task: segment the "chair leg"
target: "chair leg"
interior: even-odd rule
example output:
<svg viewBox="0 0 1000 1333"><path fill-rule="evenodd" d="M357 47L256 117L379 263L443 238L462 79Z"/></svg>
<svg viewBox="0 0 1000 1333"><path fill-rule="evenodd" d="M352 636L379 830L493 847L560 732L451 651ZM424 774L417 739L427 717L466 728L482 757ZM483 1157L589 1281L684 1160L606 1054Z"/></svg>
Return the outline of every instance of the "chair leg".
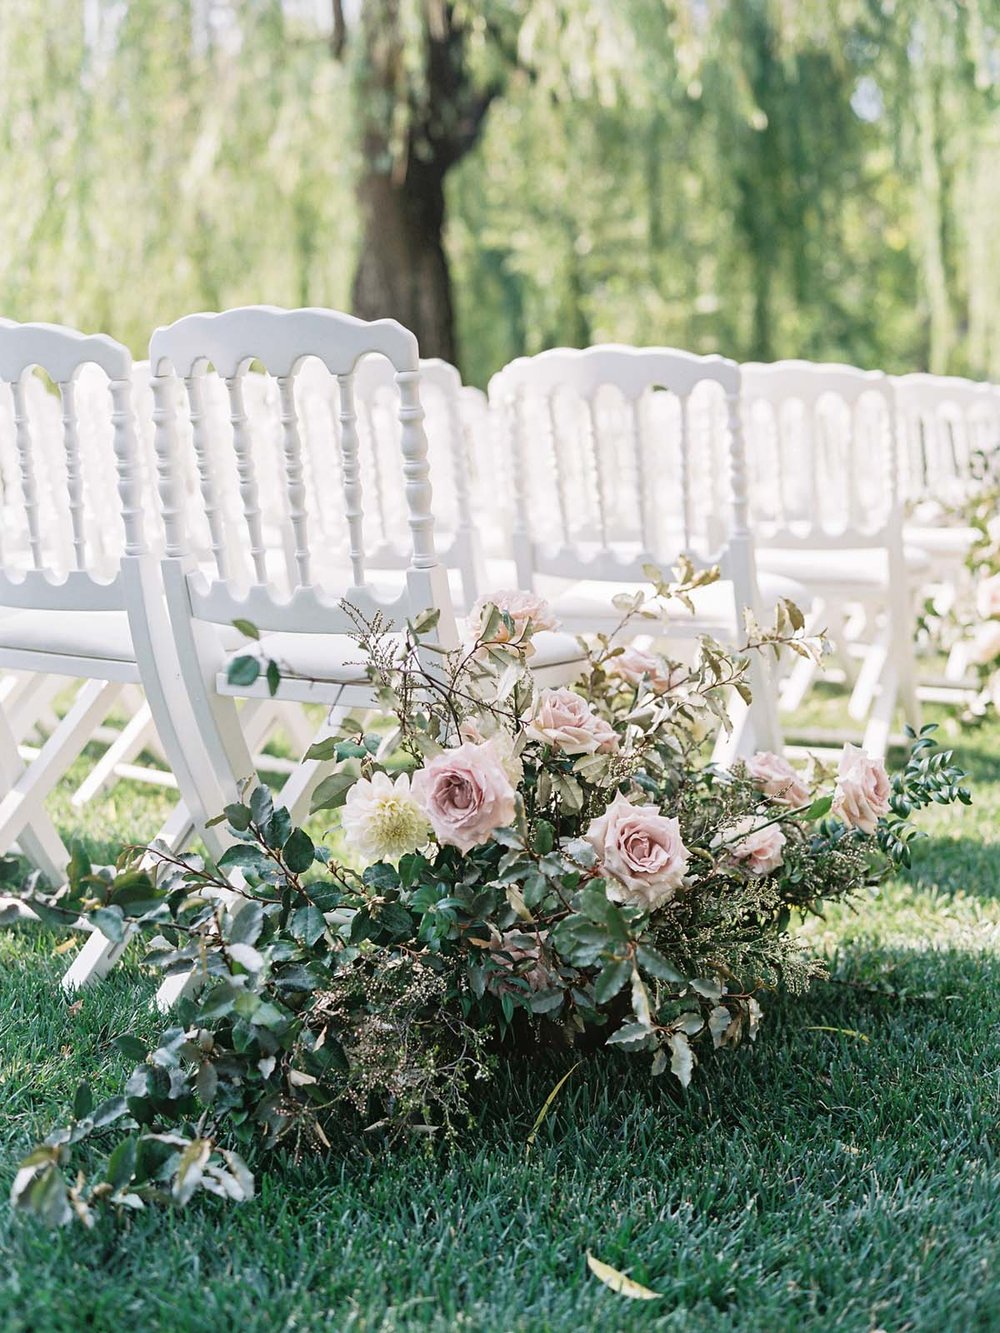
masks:
<svg viewBox="0 0 1000 1333"><path fill-rule="evenodd" d="M43 745L36 759L22 771L0 800L0 847L10 846L26 826L33 824L42 811L45 797L88 742L94 730L107 714L121 690L121 683L92 680L85 683L69 711L56 730Z"/></svg>
<svg viewBox="0 0 1000 1333"><path fill-rule="evenodd" d="M894 661L886 658L880 680L879 690L865 730L862 744L868 755L873 758L884 758L886 753L891 732L891 726L899 691L897 670Z"/></svg>
<svg viewBox="0 0 1000 1333"><path fill-rule="evenodd" d="M148 704L144 700L119 735L97 762L71 798L74 808L81 808L95 798L114 778L118 764L131 762L147 745L155 732Z"/></svg>
<svg viewBox="0 0 1000 1333"><path fill-rule="evenodd" d="M873 707L879 684L885 670L889 654L890 639L888 629L883 629L871 646L859 672L848 705L848 711L851 718L860 722L869 715Z"/></svg>

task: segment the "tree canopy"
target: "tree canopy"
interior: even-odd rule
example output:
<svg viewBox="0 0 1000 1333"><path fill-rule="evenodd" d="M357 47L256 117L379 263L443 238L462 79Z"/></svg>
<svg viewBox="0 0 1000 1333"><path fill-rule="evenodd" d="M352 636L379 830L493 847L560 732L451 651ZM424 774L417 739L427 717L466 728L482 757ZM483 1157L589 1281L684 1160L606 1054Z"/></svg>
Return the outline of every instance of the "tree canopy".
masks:
<svg viewBox="0 0 1000 1333"><path fill-rule="evenodd" d="M427 352L456 356L468 378L480 383L510 356L552 345L608 340L678 345L748 358L803 356L885 367L1000 376L1000 114L1000 0L452 0L18 0L0 18L0 314L103 328L143 352L151 326L190 310L257 301L355 306L363 315L393 314L415 327Z"/></svg>

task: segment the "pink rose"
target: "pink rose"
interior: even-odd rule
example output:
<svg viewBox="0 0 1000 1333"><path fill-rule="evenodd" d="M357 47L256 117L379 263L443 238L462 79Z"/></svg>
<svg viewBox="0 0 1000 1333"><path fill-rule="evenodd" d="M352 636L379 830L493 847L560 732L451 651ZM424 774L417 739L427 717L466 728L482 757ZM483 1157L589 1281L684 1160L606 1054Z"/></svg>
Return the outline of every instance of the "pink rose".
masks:
<svg viewBox="0 0 1000 1333"><path fill-rule="evenodd" d="M884 763L880 760L871 758L861 749L848 743L844 747L839 764L838 779L831 812L850 827L856 827L869 834L874 833L879 818L887 813L889 808L890 782Z"/></svg>
<svg viewBox="0 0 1000 1333"><path fill-rule="evenodd" d="M990 665L995 659L1000 658L1000 621L987 620L978 627L969 646L969 660L976 665Z"/></svg>
<svg viewBox="0 0 1000 1333"><path fill-rule="evenodd" d="M995 618L1000 618L1000 574L995 574L979 582L976 595L976 608L978 613L983 620L989 620Z"/></svg>
<svg viewBox="0 0 1000 1333"><path fill-rule="evenodd" d="M599 752L606 753L618 749L618 738L611 725L593 711L592 707L580 696L567 688L541 690L533 713L526 726L526 734L536 741L553 746L566 755L575 756Z"/></svg>
<svg viewBox="0 0 1000 1333"><path fill-rule="evenodd" d="M463 854L487 841L496 829L512 823L515 817L515 790L504 768L503 758L492 740L480 745L467 742L436 756L413 775L411 792L427 815L439 844L456 846Z"/></svg>
<svg viewBox="0 0 1000 1333"><path fill-rule="evenodd" d="M635 805L618 792L614 800L602 816L592 821L585 835L586 839L594 848L605 873L612 877L607 886L607 896L611 901L635 904L653 911L670 901L682 884L688 861L688 853L682 841L678 819L662 816L655 808Z"/></svg>
<svg viewBox="0 0 1000 1333"><path fill-rule="evenodd" d="M762 827L752 815L742 819L725 831L728 836L744 835L726 849L732 863L740 865L752 875L765 875L780 866L783 860L783 849L786 839L780 825L773 823Z"/></svg>
<svg viewBox="0 0 1000 1333"><path fill-rule="evenodd" d="M793 807L802 805L809 801L810 792L802 778L783 756L761 751L756 753L748 762L747 769L752 782L762 793L778 803Z"/></svg>
<svg viewBox="0 0 1000 1333"><path fill-rule="evenodd" d="M534 650L530 642L531 635L540 631L554 630L558 623L548 603L533 592L520 590L500 590L481 597L472 608L468 617L466 638L470 641L476 641L483 630L485 607L492 605L509 616L513 622L513 634L501 620L490 640L493 644L504 645L509 644L523 649L525 656L531 656Z"/></svg>
<svg viewBox="0 0 1000 1333"><path fill-rule="evenodd" d="M658 695L666 693L678 686L690 673L682 666L673 666L661 656L647 652L631 644L623 652L609 660L604 667L609 676L618 677L636 688L643 682L651 692Z"/></svg>

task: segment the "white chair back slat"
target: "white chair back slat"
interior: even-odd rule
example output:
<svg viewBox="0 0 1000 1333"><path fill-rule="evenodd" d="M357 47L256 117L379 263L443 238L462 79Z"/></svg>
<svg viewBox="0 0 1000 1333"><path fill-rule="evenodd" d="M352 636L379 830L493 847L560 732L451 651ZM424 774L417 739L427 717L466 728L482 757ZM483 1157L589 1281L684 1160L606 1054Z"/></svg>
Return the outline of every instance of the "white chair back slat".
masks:
<svg viewBox="0 0 1000 1333"><path fill-rule="evenodd" d="M267 567L259 493L253 455L253 448L243 391L244 370L241 366L234 375L226 376L226 385L229 401L231 425L243 519L249 543L249 550L256 581L267 582Z"/></svg>
<svg viewBox="0 0 1000 1333"><path fill-rule="evenodd" d="M354 400L353 375L338 375L340 443L343 466L343 484L349 540L349 556L354 587L362 587L365 582L365 563L362 492L359 454L360 444Z"/></svg>
<svg viewBox="0 0 1000 1333"><path fill-rule="evenodd" d="M609 540L609 531L604 472L605 455L598 434L595 403L592 397L588 396L582 401L582 443L586 452L589 475L593 477L598 539L601 547L607 547Z"/></svg>
<svg viewBox="0 0 1000 1333"><path fill-rule="evenodd" d="M680 438L681 491L684 547L688 548L692 545L693 531L692 492L692 470L690 454L688 395L682 393L679 397L680 425Z"/></svg>
<svg viewBox="0 0 1000 1333"><path fill-rule="evenodd" d="M654 542L649 499L649 488L642 485L642 479L646 474L646 439L643 427L644 413L643 409L648 400L646 396L637 399L631 399L627 401L629 439L631 447L632 466L639 490L639 513L641 541L644 549L653 549Z"/></svg>
<svg viewBox="0 0 1000 1333"><path fill-rule="evenodd" d="M228 546L224 524L221 501L212 467L210 453L213 437L207 426L202 373L189 373L184 378L194 451L201 491L203 513L209 529L212 555L217 576L222 582L228 582L231 573ZM169 461L164 460L164 466L170 466ZM154 384L157 377L154 369Z"/></svg>
<svg viewBox="0 0 1000 1333"><path fill-rule="evenodd" d="M164 553L169 558L180 558L185 552L185 536L183 528L183 483L177 436L177 382L168 376L149 378L153 402L154 449L156 461L158 497L164 532Z"/></svg>
<svg viewBox="0 0 1000 1333"><path fill-rule="evenodd" d="M138 464L138 453L133 425L132 383L130 377L111 380L110 389L112 406L111 417L113 433L113 447L117 467L118 485L125 542L124 553L128 557L140 556L146 548L144 535L141 479Z"/></svg>
<svg viewBox="0 0 1000 1333"><path fill-rule="evenodd" d="M282 434L291 524L294 537L294 557L297 586L307 586L311 583L303 451L295 399L293 376L283 376L278 379L281 409Z"/></svg>
<svg viewBox="0 0 1000 1333"><path fill-rule="evenodd" d="M917 373L894 378L901 446L899 464L901 489L907 501L931 500L947 504L962 502L976 482L993 471L1000 441L1000 419L996 392L993 387L960 378Z"/></svg>
<svg viewBox="0 0 1000 1333"><path fill-rule="evenodd" d="M35 459L29 418L27 409L25 386L20 376L11 383L16 443L20 470L21 484L32 564L35 570L41 570L44 565L42 551L38 488L35 470Z"/></svg>
<svg viewBox="0 0 1000 1333"><path fill-rule="evenodd" d="M63 440L65 451L68 500L71 526L75 570L85 569L84 505L81 452L77 421L74 380L59 384L62 413Z"/></svg>

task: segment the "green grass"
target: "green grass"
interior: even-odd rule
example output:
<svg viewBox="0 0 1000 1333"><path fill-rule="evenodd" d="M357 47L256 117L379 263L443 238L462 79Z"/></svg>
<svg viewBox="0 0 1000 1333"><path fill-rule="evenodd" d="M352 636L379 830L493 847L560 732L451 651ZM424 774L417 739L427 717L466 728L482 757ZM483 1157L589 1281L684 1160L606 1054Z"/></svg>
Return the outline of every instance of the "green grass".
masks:
<svg viewBox="0 0 1000 1333"><path fill-rule="evenodd" d="M487 1090L478 1119L451 1154L407 1150L371 1155L357 1147L330 1158L269 1162L259 1175L259 1198L238 1208L204 1200L182 1212L150 1210L123 1225L105 1217L94 1231L51 1234L0 1205L0 1331L96 1330L544 1330L866 1331L1000 1329L1000 1163L997 1159L1000 1058L1000 724L961 735L960 755L975 778L975 806L936 812L909 874L854 910L838 907L803 931L830 959L832 978L799 1001L773 996L756 1047L707 1061L686 1093L620 1058L592 1057L570 1077L527 1157L523 1142L547 1093L566 1066L512 1066ZM0 935L0 1190L7 1192L18 1155L57 1118L84 1076L100 1095L117 1090L122 1068L108 1041L118 1031L153 1032L152 983L132 964L121 968L76 1010L60 998L56 937L31 927ZM85 834L95 855L119 836L149 836L163 804L155 793L123 788L95 814L73 824L66 804L55 808L67 831ZM602 1287L585 1269L586 1249L663 1294L657 1302L631 1303Z"/></svg>

